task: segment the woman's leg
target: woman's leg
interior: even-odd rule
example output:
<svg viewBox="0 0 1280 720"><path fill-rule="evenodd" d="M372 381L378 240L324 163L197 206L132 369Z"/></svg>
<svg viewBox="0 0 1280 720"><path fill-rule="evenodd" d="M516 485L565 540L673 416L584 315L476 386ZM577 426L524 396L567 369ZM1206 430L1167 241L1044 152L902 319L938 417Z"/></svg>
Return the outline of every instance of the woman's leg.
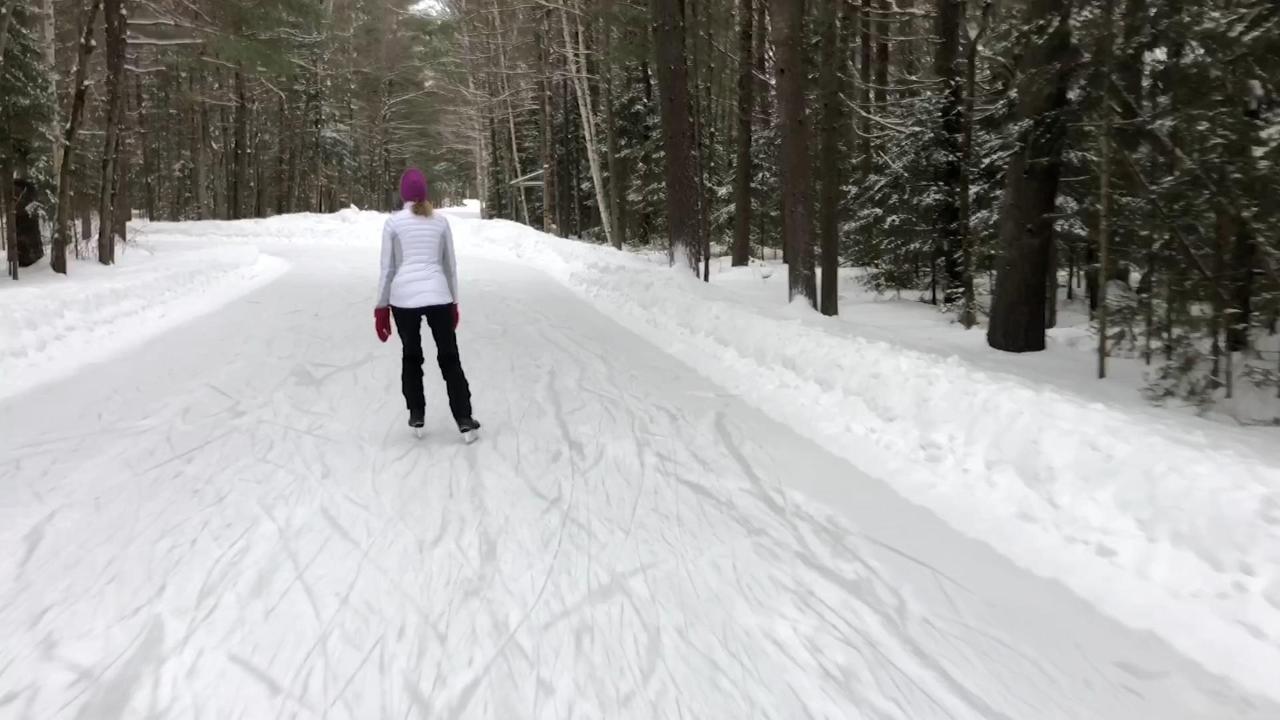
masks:
<svg viewBox="0 0 1280 720"><path fill-rule="evenodd" d="M457 422L472 418L471 395L468 382L461 365L454 324L453 306L448 305L426 307L426 318L436 344L438 363L443 377L446 383L451 412Z"/></svg>
<svg viewBox="0 0 1280 720"><path fill-rule="evenodd" d="M393 308L392 311L397 332L402 342L402 390L408 409L422 411L425 407L422 366L424 361L421 333L422 309Z"/></svg>

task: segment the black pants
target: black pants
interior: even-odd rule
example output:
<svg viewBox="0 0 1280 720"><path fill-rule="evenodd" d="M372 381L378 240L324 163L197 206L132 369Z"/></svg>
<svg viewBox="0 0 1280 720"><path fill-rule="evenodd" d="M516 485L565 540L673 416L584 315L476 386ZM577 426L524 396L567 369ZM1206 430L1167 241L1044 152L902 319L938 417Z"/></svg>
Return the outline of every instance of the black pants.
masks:
<svg viewBox="0 0 1280 720"><path fill-rule="evenodd" d="M396 327L403 346L402 389L409 410L423 410L425 406L422 368L424 361L421 332L422 318L426 319L436 345L438 364L447 386L447 392L452 416L459 421L472 417L471 397L468 382L461 366L455 331L453 305L437 305L419 308L407 308L391 307Z"/></svg>

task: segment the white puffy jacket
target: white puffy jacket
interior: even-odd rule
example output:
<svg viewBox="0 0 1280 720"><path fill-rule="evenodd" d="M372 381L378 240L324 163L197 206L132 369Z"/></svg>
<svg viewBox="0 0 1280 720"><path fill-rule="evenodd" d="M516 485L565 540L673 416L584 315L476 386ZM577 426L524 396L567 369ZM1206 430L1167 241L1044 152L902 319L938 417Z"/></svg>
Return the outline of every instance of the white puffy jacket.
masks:
<svg viewBox="0 0 1280 720"><path fill-rule="evenodd" d="M403 209L391 215L384 224L381 255L381 268L377 307L393 306L403 308L417 308L458 303L457 267L451 231L448 221L439 212L425 217L413 214L410 204Z"/></svg>

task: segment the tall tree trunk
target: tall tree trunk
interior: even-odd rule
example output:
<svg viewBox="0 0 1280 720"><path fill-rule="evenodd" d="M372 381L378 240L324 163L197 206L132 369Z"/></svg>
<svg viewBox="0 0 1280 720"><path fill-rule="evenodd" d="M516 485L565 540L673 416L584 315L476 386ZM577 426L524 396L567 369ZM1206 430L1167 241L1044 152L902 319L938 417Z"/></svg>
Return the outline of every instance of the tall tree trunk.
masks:
<svg viewBox="0 0 1280 720"><path fill-rule="evenodd" d="M14 8L17 3L12 0L4 0L0 2L0 72L2 72L5 64L5 54L7 47L9 31L14 15Z"/></svg>
<svg viewBox="0 0 1280 720"><path fill-rule="evenodd" d="M601 223L607 243L614 244L612 223L596 138L595 115L592 105L591 95L583 58L585 51L580 15L568 7L569 0L561 0L567 4L563 6L562 23L567 55L570 67L570 74L575 90L580 114L584 141ZM572 27L570 21L571 14L575 17Z"/></svg>
<svg viewBox="0 0 1280 720"><path fill-rule="evenodd" d="M989 29L994 0L983 0L979 29L969 41L966 62L966 78L964 127L959 195L959 233L961 245L961 265L963 297L959 321L967 330L977 324L977 306L974 273L975 263L972 234L971 181L976 114L975 110L977 89L976 81L977 65L981 44Z"/></svg>
<svg viewBox="0 0 1280 720"><path fill-rule="evenodd" d="M875 110L878 114L887 115L889 111L889 75L891 54L889 34L891 30L891 23L890 16L895 7L894 0L879 0L877 7L876 57L875 62Z"/></svg>
<svg viewBox="0 0 1280 720"><path fill-rule="evenodd" d="M121 121L117 145L115 166L116 178L115 189L116 197L112 219L114 224L112 233L117 245L124 243L127 239L127 223L133 219L132 210L132 181L131 165L134 140L129 121L131 114L130 99L131 95L128 91L128 77L122 79L122 98Z"/></svg>
<svg viewBox="0 0 1280 720"><path fill-rule="evenodd" d="M86 101L88 86L87 81L89 58L94 48L94 30L95 22L102 0L92 0L81 18L81 38L78 48L76 66L73 74L72 97L70 113L62 140L64 151L61 156L61 166L58 174L55 225L51 261L51 267L56 273L67 273L67 247L71 213L70 200L71 163Z"/></svg>
<svg viewBox="0 0 1280 720"><path fill-rule="evenodd" d="M156 218L156 198L154 158L156 150L153 146L152 135L147 117L143 87L143 81L141 76L135 76L135 89L137 125L135 135L142 161L142 179L144 186L144 205L147 219L152 220Z"/></svg>
<svg viewBox="0 0 1280 720"><path fill-rule="evenodd" d="M4 241L7 264L7 273L11 279L15 281L19 279L19 263L16 226L16 190L12 162L7 152L0 152L0 215L3 219Z"/></svg>
<svg viewBox="0 0 1280 720"><path fill-rule="evenodd" d="M775 70L779 101L782 148L781 178L783 218L783 245L789 249L789 294L791 298L803 297L815 307L817 301L811 209L811 167L809 155L809 121L805 107L806 73L803 50L805 6L804 0L770 0L770 17L777 57Z"/></svg>
<svg viewBox="0 0 1280 720"><path fill-rule="evenodd" d="M493 7L494 30L496 36L497 56L499 60L499 83L505 102L510 143L510 153L513 170L512 180L525 175L518 143L515 121L515 114L508 77L507 52L503 36L504 30L497 0L494 0ZM531 224L526 191L523 186L511 187L511 192L516 198L521 214L522 222L527 225Z"/></svg>
<svg viewBox="0 0 1280 720"><path fill-rule="evenodd" d="M625 242L625 226L623 222L624 183L615 110L614 85L615 70L612 55L612 26L610 14L613 9L614 0L607 0L604 4L605 15L600 26L600 72L602 76L601 91L601 104L603 108L606 139L609 201L609 215L612 225L612 245L620 250Z"/></svg>
<svg viewBox="0 0 1280 720"><path fill-rule="evenodd" d="M230 219L240 219L244 217L245 209L244 199L248 189L248 169L249 161L248 134L249 112L245 78L243 68L237 65L234 75L235 104L234 167L230 184L229 201Z"/></svg>
<svg viewBox="0 0 1280 720"><path fill-rule="evenodd" d="M539 88L542 134L543 202L543 231L557 235L560 231L556 176L558 164L554 150L555 146L552 140L555 130L553 111L553 94L554 84L550 59L551 46L551 37L549 31L551 10L549 6L543 10L541 29L538 42L539 56Z"/></svg>
<svg viewBox="0 0 1280 720"><path fill-rule="evenodd" d="M106 123L102 160L101 191L99 205L98 259L100 263L109 265L114 263L115 238L114 234L116 213L123 210L117 207L119 191L117 184L119 141L126 97L124 84L127 18L125 4L126 0L105 0L103 9L105 24L107 79Z"/></svg>
<svg viewBox="0 0 1280 720"><path fill-rule="evenodd" d="M872 117L878 112L872 104L873 61L876 27L872 13L872 0L861 0L861 22L859 83L858 102L863 112L860 121L860 134L862 142L861 167L864 178L870 177L874 169L873 160Z"/></svg>
<svg viewBox="0 0 1280 720"><path fill-rule="evenodd" d="M61 110L60 103L56 101L57 95L56 79L58 75L56 60L56 18L53 0L42 0L41 25L41 42L42 60L48 73L49 97L55 99L49 110L49 136L53 141L53 156L52 168L54 173L53 186L57 186L62 166L61 161L64 149L62 144L60 114Z"/></svg>
<svg viewBox="0 0 1280 720"><path fill-rule="evenodd" d="M1029 0L1029 12L1036 22L1025 44L1019 70L1017 114L1018 124L1025 127L1006 173L1005 197L1000 220L1000 237L1003 255L999 263L987 340L993 348L1013 352L1042 351L1045 347L1046 275L1050 260L1055 208L1066 127L1062 112L1066 106L1072 48L1070 30L1071 0Z"/></svg>
<svg viewBox="0 0 1280 720"><path fill-rule="evenodd" d="M962 275L964 232L961 220L961 192L966 169L963 163L964 99L959 66L960 36L966 8L965 0L936 0L938 42L935 47L935 71L942 83L942 102L939 139L942 155L939 172L943 198L937 214L938 244L946 284L944 301L949 307L964 300L964 281Z"/></svg>
<svg viewBox="0 0 1280 720"><path fill-rule="evenodd" d="M679 261L697 274L699 267L699 254L703 244L699 232L698 198L700 191L697 184L694 129L692 122L692 107L689 92L689 75L685 44L686 33L681 0L650 0L657 55L657 74L665 155L665 177L668 202L669 260L673 265Z"/></svg>
<svg viewBox="0 0 1280 720"><path fill-rule="evenodd" d="M839 224L839 205L842 187L842 177L840 171L842 120L846 115L842 103L843 51L840 28L841 0L818 0L822 5L822 31L821 90L822 116L820 165L821 189L819 226L820 230L822 280L821 285L820 312L828 316L838 315Z"/></svg>
<svg viewBox="0 0 1280 720"><path fill-rule="evenodd" d="M749 264L750 252L750 229L752 205L751 199L753 120L755 79L753 75L753 23L754 17L753 0L739 0L739 51L737 111L737 151L734 188L735 206L735 224L732 263L735 267Z"/></svg>
<svg viewBox="0 0 1280 720"><path fill-rule="evenodd" d="M203 73L198 69L191 73L190 85L193 98L193 145L195 149L194 155L193 192L195 203L195 220L209 219L212 210L209 197L210 141L208 106L203 96L204 92Z"/></svg>

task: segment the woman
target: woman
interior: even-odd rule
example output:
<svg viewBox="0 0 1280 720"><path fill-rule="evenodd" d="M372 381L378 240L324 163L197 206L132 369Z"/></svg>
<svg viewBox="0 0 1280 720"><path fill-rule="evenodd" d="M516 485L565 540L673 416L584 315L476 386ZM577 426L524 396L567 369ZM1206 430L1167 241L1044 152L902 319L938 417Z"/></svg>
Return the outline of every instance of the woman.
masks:
<svg viewBox="0 0 1280 720"><path fill-rule="evenodd" d="M381 271L374 325L379 338L383 343L391 336L391 315L403 345L402 390L409 412L409 425L416 430L424 427L425 407L421 328L424 317L436 344L438 363L447 387L450 410L465 439L470 442L481 425L473 418L469 386L461 365L455 333L459 320L456 258L449 222L434 211L428 200L427 180L420 170L410 167L401 177L400 192L404 207L389 217L384 225L381 255Z"/></svg>

